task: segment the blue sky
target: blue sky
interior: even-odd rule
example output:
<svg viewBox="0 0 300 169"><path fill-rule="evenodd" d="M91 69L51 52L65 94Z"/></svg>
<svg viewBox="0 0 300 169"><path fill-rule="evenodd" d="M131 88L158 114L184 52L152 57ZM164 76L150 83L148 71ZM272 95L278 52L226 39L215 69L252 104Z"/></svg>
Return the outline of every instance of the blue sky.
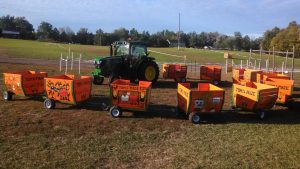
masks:
<svg viewBox="0 0 300 169"><path fill-rule="evenodd" d="M262 34L266 30L277 26L282 28L287 26L289 22L294 20L300 22L300 0L97 0L2 0L0 2L0 16L8 14L15 16L25 16L36 28L42 20L49 22L56 27L64 27L69 26L75 32L81 27L86 27L89 31L94 32L99 28L107 32L111 32L117 28L124 27L127 29L136 28L138 31L147 30L152 33L166 29L174 31L178 31L178 13L181 12L181 29L185 32L190 32L194 31L199 32L203 31L208 32L216 31L226 34L232 34L236 31L240 31L244 35L257 36Z"/></svg>

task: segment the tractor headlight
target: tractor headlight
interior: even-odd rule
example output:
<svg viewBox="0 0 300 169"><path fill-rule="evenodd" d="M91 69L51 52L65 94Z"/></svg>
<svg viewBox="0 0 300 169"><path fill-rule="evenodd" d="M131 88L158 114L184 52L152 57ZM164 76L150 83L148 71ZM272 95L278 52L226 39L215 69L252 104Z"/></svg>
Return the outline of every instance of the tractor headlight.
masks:
<svg viewBox="0 0 300 169"><path fill-rule="evenodd" d="M94 64L96 65L100 65L101 63L101 61L96 61L95 59Z"/></svg>

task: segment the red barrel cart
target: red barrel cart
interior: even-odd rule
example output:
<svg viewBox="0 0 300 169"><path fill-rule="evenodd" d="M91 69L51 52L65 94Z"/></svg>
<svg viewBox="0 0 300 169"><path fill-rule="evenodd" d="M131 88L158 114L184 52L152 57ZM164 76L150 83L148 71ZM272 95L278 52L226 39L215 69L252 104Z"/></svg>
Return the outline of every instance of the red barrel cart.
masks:
<svg viewBox="0 0 300 169"><path fill-rule="evenodd" d="M215 85L218 85L221 81L221 73L222 67L218 65L204 65L200 67L200 79L202 80L206 80L211 82Z"/></svg>
<svg viewBox="0 0 300 169"><path fill-rule="evenodd" d="M173 79L177 82L185 82L186 80L187 71L187 67L186 65L176 64L163 64L162 67L163 72L162 72L164 80L165 79Z"/></svg>
<svg viewBox="0 0 300 169"><path fill-rule="evenodd" d="M188 83L178 83L177 94L178 103L177 104L179 111L183 111L185 114L189 116L189 119L192 123L196 124L200 123L200 113L221 112L224 101L224 97L225 91L222 89L214 85L207 83L199 83L198 85L198 89L196 90L191 90L190 88L190 84Z"/></svg>
<svg viewBox="0 0 300 169"><path fill-rule="evenodd" d="M121 79L113 82L110 86L110 97L112 106L109 111L110 111L110 114L114 117L118 117L122 115L122 110L143 111L147 111L150 100L151 90L151 82L145 81L139 81L139 85L130 84L130 80L121 80Z"/></svg>

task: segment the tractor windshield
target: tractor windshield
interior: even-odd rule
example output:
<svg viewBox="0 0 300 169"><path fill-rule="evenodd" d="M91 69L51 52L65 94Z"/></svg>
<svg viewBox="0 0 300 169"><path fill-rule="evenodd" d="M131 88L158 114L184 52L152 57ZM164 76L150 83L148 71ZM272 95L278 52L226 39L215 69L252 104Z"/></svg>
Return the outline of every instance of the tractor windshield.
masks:
<svg viewBox="0 0 300 169"><path fill-rule="evenodd" d="M118 56L129 55L129 44L125 44L127 45L120 45L116 47L115 51L115 55Z"/></svg>
<svg viewBox="0 0 300 169"><path fill-rule="evenodd" d="M136 57L141 56L145 56L147 52L146 49L147 48L143 45L139 45L135 44L136 45L132 45L131 52L132 55Z"/></svg>

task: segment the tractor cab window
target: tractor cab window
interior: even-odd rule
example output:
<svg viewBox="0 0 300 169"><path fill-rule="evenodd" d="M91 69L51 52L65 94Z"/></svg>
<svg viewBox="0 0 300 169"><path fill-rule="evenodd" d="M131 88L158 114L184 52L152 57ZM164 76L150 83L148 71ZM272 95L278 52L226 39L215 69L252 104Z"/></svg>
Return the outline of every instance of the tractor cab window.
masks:
<svg viewBox="0 0 300 169"><path fill-rule="evenodd" d="M143 45L132 45L131 52L132 56L136 57L141 56L145 56L147 51L146 52L146 47Z"/></svg>
<svg viewBox="0 0 300 169"><path fill-rule="evenodd" d="M129 44L125 45L121 45L116 47L115 51L115 55L118 56L129 55Z"/></svg>

